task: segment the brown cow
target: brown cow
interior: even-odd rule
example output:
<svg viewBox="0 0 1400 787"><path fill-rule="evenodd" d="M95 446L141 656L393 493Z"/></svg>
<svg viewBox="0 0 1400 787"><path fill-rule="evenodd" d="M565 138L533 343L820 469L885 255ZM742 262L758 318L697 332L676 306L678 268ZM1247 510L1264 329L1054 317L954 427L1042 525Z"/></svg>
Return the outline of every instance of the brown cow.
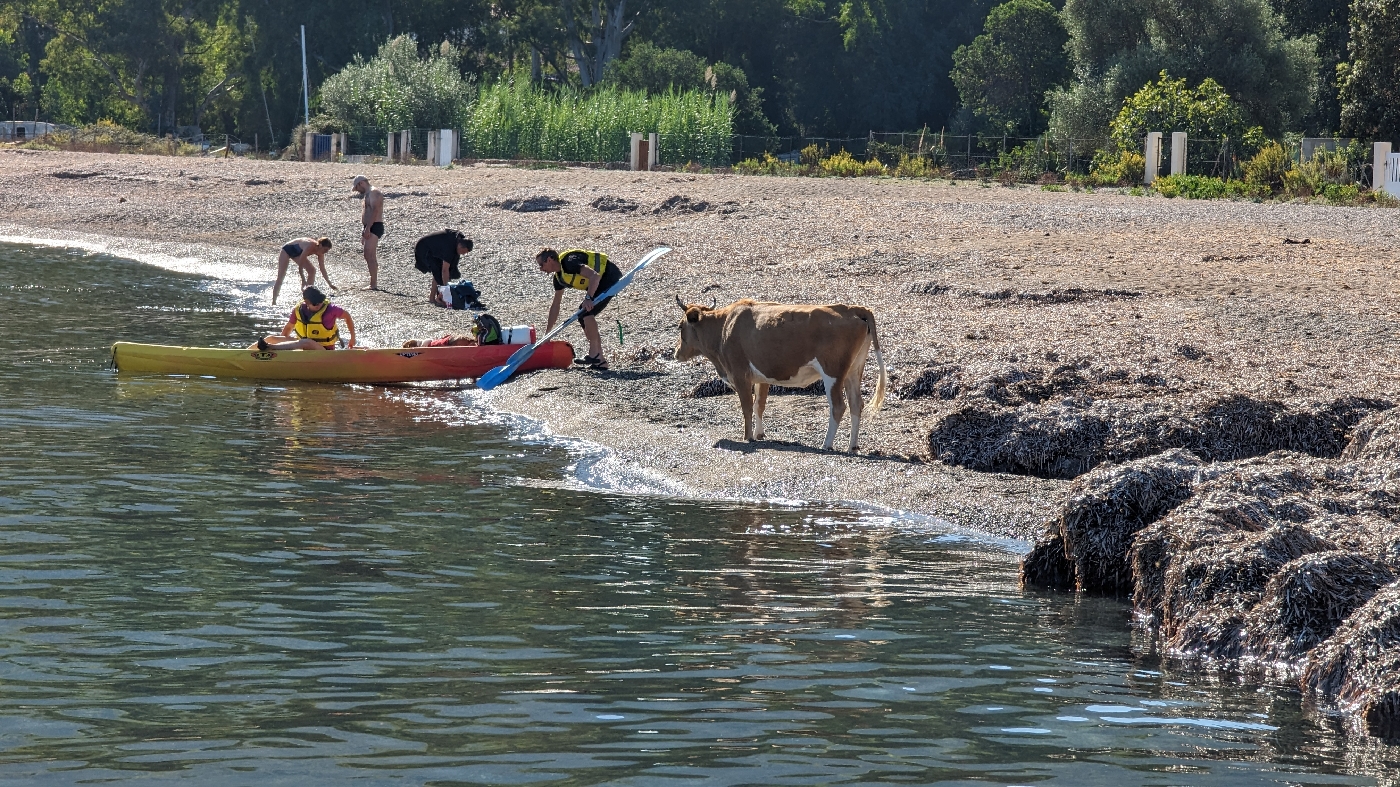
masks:
<svg viewBox="0 0 1400 787"><path fill-rule="evenodd" d="M850 451L856 451L863 403L860 390L869 350L873 345L879 376L872 407L877 411L884 401L887 379L873 314L868 308L848 305L792 305L741 300L722 308L686 304L677 297L677 303L686 314L680 323L680 336L675 356L681 362L703 355L713 363L722 378L739 394L747 440L764 439L763 415L770 386L806 387L821 379L825 385L831 413L824 448L832 449L837 429L849 399L851 414ZM754 386L758 388L755 408Z"/></svg>

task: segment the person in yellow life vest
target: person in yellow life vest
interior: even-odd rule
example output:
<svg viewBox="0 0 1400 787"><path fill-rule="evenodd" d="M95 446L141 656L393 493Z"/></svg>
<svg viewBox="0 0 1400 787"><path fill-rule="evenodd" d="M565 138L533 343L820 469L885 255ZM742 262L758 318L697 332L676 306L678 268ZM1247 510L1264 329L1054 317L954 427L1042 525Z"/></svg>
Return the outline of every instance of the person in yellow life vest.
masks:
<svg viewBox="0 0 1400 787"><path fill-rule="evenodd" d="M545 331L552 330L558 319L564 291L568 289L581 290L586 294L580 306L584 311L579 321L588 341L588 355L575 360L576 364L606 371L608 367L602 352L602 340L595 316L609 304L611 298L595 302L593 297L609 288L621 278L621 270L602 253L577 249L560 252L547 248L535 255L540 271L552 275L554 294Z"/></svg>
<svg viewBox="0 0 1400 787"><path fill-rule="evenodd" d="M323 293L316 287L310 286L302 290L303 300L292 312L280 335L266 336L249 348L264 351L271 349L282 350L335 350L340 338L338 322L343 319L349 332L348 349L356 346L355 327L351 315L340 307L330 304Z"/></svg>

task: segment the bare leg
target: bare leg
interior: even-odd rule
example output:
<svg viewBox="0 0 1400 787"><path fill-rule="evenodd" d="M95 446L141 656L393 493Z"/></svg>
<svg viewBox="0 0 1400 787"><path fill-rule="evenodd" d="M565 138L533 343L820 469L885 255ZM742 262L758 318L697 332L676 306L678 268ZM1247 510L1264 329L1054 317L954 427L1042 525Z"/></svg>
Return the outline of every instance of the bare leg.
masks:
<svg viewBox="0 0 1400 787"><path fill-rule="evenodd" d="M755 406L755 438L762 441L766 436L765 432L764 415L766 411L766 402L770 389L770 385L765 383L760 383L756 385L757 391L757 396Z"/></svg>
<svg viewBox="0 0 1400 787"><path fill-rule="evenodd" d="M366 231L364 235L364 256L368 269L370 280L368 289L373 290L378 290L377 281L378 266L377 249L380 239L372 233Z"/></svg>
<svg viewBox="0 0 1400 787"><path fill-rule="evenodd" d="M304 263L298 260L298 268L302 283L302 289L314 285L316 272L315 268L308 262Z"/></svg>
<svg viewBox="0 0 1400 787"><path fill-rule="evenodd" d="M272 304L276 303L290 260L289 255L284 251L279 254L278 263L278 271L272 295Z"/></svg>
<svg viewBox="0 0 1400 787"><path fill-rule="evenodd" d="M582 317L580 321L588 342L589 348L588 355L597 358L602 358L602 344L600 332L595 318L591 315Z"/></svg>

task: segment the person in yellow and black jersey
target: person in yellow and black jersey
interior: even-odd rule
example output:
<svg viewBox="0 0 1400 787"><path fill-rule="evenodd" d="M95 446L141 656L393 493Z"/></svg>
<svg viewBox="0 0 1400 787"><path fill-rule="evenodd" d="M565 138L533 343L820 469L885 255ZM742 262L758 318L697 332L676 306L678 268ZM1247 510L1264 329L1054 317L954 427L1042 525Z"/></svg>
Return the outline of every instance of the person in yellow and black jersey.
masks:
<svg viewBox="0 0 1400 787"><path fill-rule="evenodd" d="M588 342L588 355L575 360L576 364L606 371L608 367L602 352L602 343L596 315L606 307L612 298L594 302L594 296L615 284L623 273L603 253L576 249L560 252L547 248L535 255L540 271L553 275L554 298L549 311L546 332L552 330L558 319L564 291L570 289L585 291L585 295L580 308L584 309L580 322Z"/></svg>
<svg viewBox="0 0 1400 787"><path fill-rule="evenodd" d="M336 350L340 340L338 322L343 320L349 332L348 348L354 348L356 343L355 327L351 315L343 309L330 303L322 292L312 285L302 290L303 300L292 312L281 334L264 337L250 348L265 351L270 349L283 350Z"/></svg>

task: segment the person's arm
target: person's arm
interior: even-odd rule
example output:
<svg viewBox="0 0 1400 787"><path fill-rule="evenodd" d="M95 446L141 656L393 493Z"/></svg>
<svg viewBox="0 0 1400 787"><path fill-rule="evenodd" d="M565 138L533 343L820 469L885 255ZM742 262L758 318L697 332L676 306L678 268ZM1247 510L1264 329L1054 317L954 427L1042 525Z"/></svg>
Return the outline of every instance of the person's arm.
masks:
<svg viewBox="0 0 1400 787"><path fill-rule="evenodd" d="M450 280L449 273L450 275L451 263L447 260L442 260L441 281L445 284L449 284Z"/></svg>
<svg viewBox="0 0 1400 787"><path fill-rule="evenodd" d="M556 289L554 293L554 297L549 311L547 323L545 330L546 333L553 329L559 315L563 292L563 290Z"/></svg>
<svg viewBox="0 0 1400 787"><path fill-rule="evenodd" d="M295 319L295 313L292 314L294 315L290 317L282 330L281 335L285 337L292 337L294 333Z"/></svg>
<svg viewBox="0 0 1400 787"><path fill-rule="evenodd" d="M349 331L350 336L347 349L353 349L356 345L356 331L353 320L349 312L342 310L342 316Z"/></svg>
<svg viewBox="0 0 1400 787"><path fill-rule="evenodd" d="M580 272L589 283L584 301L591 304L592 301L597 292L602 276L591 268L580 265Z"/></svg>
<svg viewBox="0 0 1400 787"><path fill-rule="evenodd" d="M337 286L333 284L325 266L325 252L317 255L319 269L321 274L329 286L334 290L338 290Z"/></svg>

